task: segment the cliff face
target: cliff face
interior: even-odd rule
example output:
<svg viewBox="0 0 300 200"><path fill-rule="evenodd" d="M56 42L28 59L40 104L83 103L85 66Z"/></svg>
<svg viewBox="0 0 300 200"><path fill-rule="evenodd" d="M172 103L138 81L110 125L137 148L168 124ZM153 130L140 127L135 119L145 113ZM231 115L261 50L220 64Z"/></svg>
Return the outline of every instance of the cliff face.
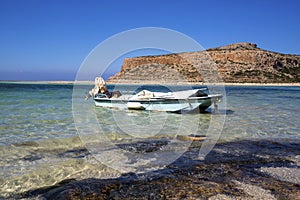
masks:
<svg viewBox="0 0 300 200"><path fill-rule="evenodd" d="M258 48L256 44L246 43L238 43L221 47L208 49L205 51L154 56L147 56L125 59L120 72L109 78L108 82L115 83L151 82L164 83L191 82L218 82L222 81L232 83L242 83L246 82L253 83L289 83L300 82L300 56L283 54L268 51Z"/></svg>

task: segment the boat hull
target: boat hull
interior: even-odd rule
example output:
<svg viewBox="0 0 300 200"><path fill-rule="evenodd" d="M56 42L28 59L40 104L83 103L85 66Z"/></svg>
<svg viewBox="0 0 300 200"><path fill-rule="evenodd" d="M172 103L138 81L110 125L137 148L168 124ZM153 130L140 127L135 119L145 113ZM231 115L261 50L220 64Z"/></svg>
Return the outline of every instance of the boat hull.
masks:
<svg viewBox="0 0 300 200"><path fill-rule="evenodd" d="M162 99L158 98L141 100L125 100L110 98L112 99L106 98L94 98L95 104L98 107L103 107L123 109L129 109L142 110L153 111L176 112L188 112L193 110L198 109L202 111L208 108L212 103L216 103L223 96L219 95L210 95L203 97L194 97L187 99Z"/></svg>

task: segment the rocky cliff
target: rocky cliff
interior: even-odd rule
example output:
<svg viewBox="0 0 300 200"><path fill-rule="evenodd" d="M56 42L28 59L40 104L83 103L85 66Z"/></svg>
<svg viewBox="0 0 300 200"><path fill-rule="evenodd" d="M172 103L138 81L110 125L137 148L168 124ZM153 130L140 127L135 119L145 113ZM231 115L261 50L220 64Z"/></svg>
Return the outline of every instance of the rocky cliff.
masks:
<svg viewBox="0 0 300 200"><path fill-rule="evenodd" d="M109 78L108 82L113 83L132 83L136 82L143 83L167 83L190 82L203 82L210 83L223 81L229 83L291 83L300 82L300 55L295 55L283 54L269 51L258 48L256 44L248 43L237 43L221 47L208 49L204 51L154 56L147 56L125 59L120 72Z"/></svg>

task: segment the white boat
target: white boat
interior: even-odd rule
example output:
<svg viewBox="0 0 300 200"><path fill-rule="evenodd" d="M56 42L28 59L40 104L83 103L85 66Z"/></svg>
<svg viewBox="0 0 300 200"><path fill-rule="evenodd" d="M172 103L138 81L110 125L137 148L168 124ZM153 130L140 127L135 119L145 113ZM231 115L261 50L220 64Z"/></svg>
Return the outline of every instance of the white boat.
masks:
<svg viewBox="0 0 300 200"><path fill-rule="evenodd" d="M107 94L99 94L94 97L94 101L96 106L113 108L142 110L153 111L178 112L180 113L192 111L198 109L201 111L205 110L213 104L216 105L221 100L222 96L221 94L206 94L203 90L205 89L195 89L189 90L163 93L165 92L152 92L147 90L143 90L138 93L134 95L123 95L114 97L114 96L110 94L110 99Z"/></svg>

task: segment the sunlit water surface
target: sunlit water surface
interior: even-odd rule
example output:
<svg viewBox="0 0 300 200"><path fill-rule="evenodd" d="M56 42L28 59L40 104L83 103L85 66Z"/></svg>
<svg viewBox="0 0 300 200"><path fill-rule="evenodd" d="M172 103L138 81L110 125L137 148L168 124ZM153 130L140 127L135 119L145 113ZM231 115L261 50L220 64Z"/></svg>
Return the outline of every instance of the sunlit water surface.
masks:
<svg viewBox="0 0 300 200"><path fill-rule="evenodd" d="M140 170L146 165L149 170L161 167L159 161L162 157L176 159L172 155L176 154L180 155L190 144L176 139L178 135L187 135L191 134L206 135L209 129L213 129L212 120L221 118L226 120L218 138L218 142L246 139L274 139L291 140L300 138L300 87L242 86L234 86L226 87L226 107L222 107L216 112L212 109L208 109L208 113L184 115L160 112L134 111L96 108L91 100L83 101L84 93L93 86L82 86L77 94L73 96L76 102L82 103L84 110L80 114L72 112L72 98L73 89L72 85L28 84L18 84L0 83L0 167L0 196L6 197L32 189L57 183L65 179L74 178L78 179L115 177L121 174L120 169L107 167L99 161L106 158L95 155L98 150L102 151L106 157L112 156L121 149L124 155L128 155L127 166L122 166L123 157L111 158L111 162L120 162L120 166ZM136 90L135 86L125 86L117 86L122 93L126 93ZM147 89L166 92L167 88L159 86L147 86L138 89ZM74 122L87 124L86 130L79 128L78 133ZM89 129L89 123L96 123L99 130ZM87 115L96 117L88 122ZM145 156L134 159L136 153ZM113 85L108 88L113 90ZM156 157L152 161L152 156Z"/></svg>

